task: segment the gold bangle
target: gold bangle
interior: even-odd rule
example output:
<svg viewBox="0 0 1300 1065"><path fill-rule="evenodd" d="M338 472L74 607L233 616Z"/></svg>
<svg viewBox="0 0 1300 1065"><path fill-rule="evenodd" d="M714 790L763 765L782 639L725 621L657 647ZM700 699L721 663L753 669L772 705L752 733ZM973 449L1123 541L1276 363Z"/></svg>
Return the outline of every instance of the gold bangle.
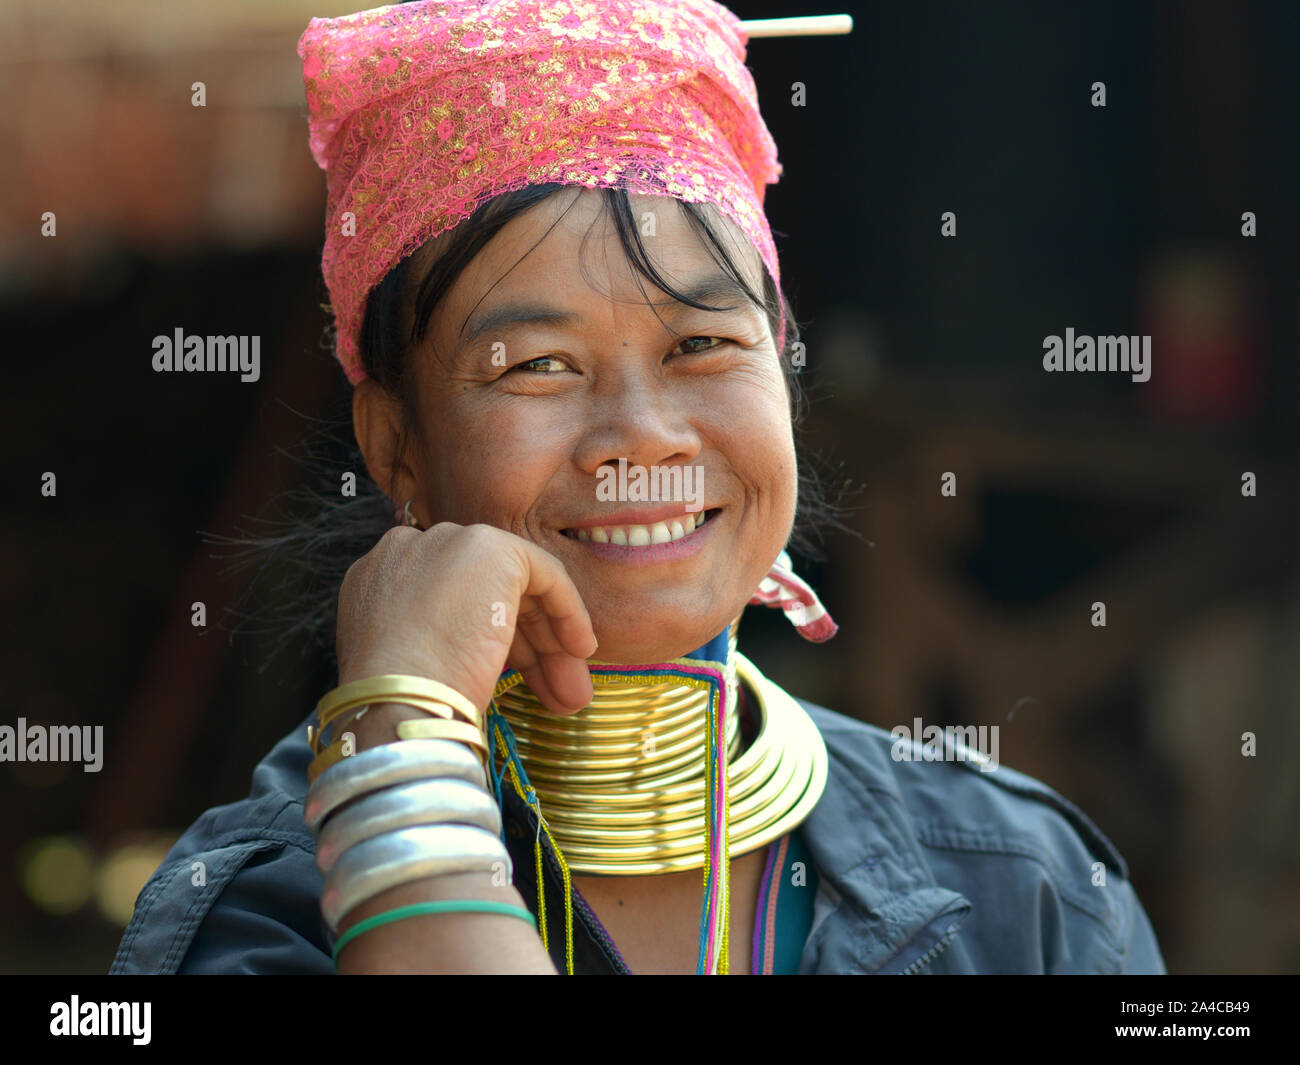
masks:
<svg viewBox="0 0 1300 1065"><path fill-rule="evenodd" d="M467 723L456 721L432 719L412 719L397 723L397 732L399 740L432 738L451 740L465 744L473 750L486 768L489 750L486 737L475 727ZM339 738L317 755L309 765L307 773L309 784L314 784L317 777L326 770L346 757L356 753L355 735L345 731ZM351 735L351 750L346 749L349 745Z"/></svg>
<svg viewBox="0 0 1300 1065"><path fill-rule="evenodd" d="M315 783L320 774L344 758L356 753L355 736L348 732L345 732L327 748L318 754L308 766L307 774L309 786ZM351 735L352 751L345 751L345 744Z"/></svg>
<svg viewBox="0 0 1300 1065"><path fill-rule="evenodd" d="M486 739L480 731L473 726L462 722L427 719L413 719L399 722L396 728L399 739L446 739L464 743L477 750L485 757L488 749Z"/></svg>
<svg viewBox="0 0 1300 1065"><path fill-rule="evenodd" d="M403 696L388 696L362 703L362 697L338 704L327 711L323 717L318 713L313 731L309 731L309 740L314 746L325 734L328 727L345 714L360 706L369 706L384 702L408 706L422 711L440 719L452 720L455 710L448 704L417 695L405 695ZM470 723L478 727L477 721L471 719Z"/></svg>
<svg viewBox="0 0 1300 1065"><path fill-rule="evenodd" d="M361 679L336 688L321 699L317 708L318 715L323 716L338 704L359 698L361 702L399 701L395 697L411 695L418 696L448 705L472 721L479 721L482 712L462 694L444 684L423 676L390 674Z"/></svg>
<svg viewBox="0 0 1300 1065"><path fill-rule="evenodd" d="M446 722L429 719L413 719L399 722L396 730L400 740L423 739L444 739L462 743L469 747L478 757L487 772L489 768L489 743L487 737L480 731L467 724L459 722Z"/></svg>
<svg viewBox="0 0 1300 1065"><path fill-rule="evenodd" d="M313 755L319 754L323 748L319 747L327 734L327 728L320 726L314 718L312 722L308 724L307 731L308 742ZM354 716L348 724L353 724L361 720L370 708L370 704L366 704L356 708L350 708L336 714L332 714L327 724L337 726L339 720L354 709L359 709L359 713Z"/></svg>

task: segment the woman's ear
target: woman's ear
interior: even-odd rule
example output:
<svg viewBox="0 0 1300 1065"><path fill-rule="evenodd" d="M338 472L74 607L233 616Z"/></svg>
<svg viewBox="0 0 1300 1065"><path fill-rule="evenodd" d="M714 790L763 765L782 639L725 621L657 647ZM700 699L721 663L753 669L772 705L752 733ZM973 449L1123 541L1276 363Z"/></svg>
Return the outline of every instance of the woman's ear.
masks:
<svg viewBox="0 0 1300 1065"><path fill-rule="evenodd" d="M404 456L398 453L402 438L403 411L400 402L371 379L366 379L355 386L352 403L354 432L371 478L387 493L397 506L418 495L419 478Z"/></svg>

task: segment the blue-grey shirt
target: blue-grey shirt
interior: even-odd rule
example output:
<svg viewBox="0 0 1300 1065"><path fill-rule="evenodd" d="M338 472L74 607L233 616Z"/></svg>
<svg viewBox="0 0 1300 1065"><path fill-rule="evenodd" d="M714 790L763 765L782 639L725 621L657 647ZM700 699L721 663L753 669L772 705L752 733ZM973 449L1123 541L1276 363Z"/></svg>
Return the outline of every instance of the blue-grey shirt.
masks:
<svg viewBox="0 0 1300 1065"><path fill-rule="evenodd" d="M830 760L824 795L798 829L818 873L812 928L804 947L799 973L1165 973L1165 966L1150 923L1130 883L1124 858L1084 813L1049 787L1004 765L985 773L968 761L899 761L890 756L896 741L883 730L799 699L824 736ZM180 838L142 890L109 973L333 973L332 943L319 906L323 882L303 815L310 751L305 734L310 715L257 765L249 798L206 811ZM506 788L502 813L517 889L536 913L533 812ZM627 972L607 934L575 889L575 972ZM564 972L563 896L558 863L543 833L545 886L552 958Z"/></svg>

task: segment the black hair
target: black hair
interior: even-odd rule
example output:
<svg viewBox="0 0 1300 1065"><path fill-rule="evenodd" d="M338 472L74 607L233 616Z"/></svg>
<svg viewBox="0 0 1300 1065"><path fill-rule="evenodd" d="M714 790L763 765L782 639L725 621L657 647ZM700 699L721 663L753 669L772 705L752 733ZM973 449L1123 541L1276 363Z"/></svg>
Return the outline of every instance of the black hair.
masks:
<svg viewBox="0 0 1300 1065"><path fill-rule="evenodd" d="M369 551L394 521L394 509L405 501L393 499L393 485L377 486L369 476L348 420L321 420L316 440L304 440L302 462L321 484L320 491L308 485L286 494L283 502L304 504L302 510L282 524L283 532L267 536L219 537L213 541L241 546L235 564L260 556L266 560L257 578L278 573L264 631L278 635L277 648L297 633L309 636L332 657L338 589L350 564ZM528 186L490 198L462 222L402 259L368 296L360 337L360 359L366 375L401 403L403 415L398 454L421 437L414 352L427 335L435 310L467 265L508 222L568 186L560 183ZM851 532L842 523L843 508L827 496L825 483L800 446L801 430L808 406L799 366L793 356L801 334L787 299L765 268L760 292L755 292L732 257L704 207L674 199L683 216L717 263L755 305L765 312L773 340L786 331L779 357L787 387L798 455L798 503L789 548L805 558L820 559L821 532L829 527ZM676 291L656 269L643 244L626 187L601 188L603 212L613 220L622 249L638 275L681 303L706 310L725 310L699 303ZM356 495L339 497L340 469L356 471ZM415 265L433 254L423 278Z"/></svg>

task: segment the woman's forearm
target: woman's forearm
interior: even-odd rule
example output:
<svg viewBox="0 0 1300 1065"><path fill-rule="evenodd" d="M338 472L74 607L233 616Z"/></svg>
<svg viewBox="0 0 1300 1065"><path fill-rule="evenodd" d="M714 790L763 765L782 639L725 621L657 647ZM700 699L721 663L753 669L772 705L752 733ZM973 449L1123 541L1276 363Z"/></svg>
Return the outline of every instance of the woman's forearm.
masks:
<svg viewBox="0 0 1300 1065"><path fill-rule="evenodd" d="M557 973L533 925L517 917L492 913L457 913L418 915L373 928L349 942L339 954L337 969L342 974L484 974L493 973L552 974ZM388 889L347 913L339 925L340 935L364 919L403 906L422 902L469 899L494 901L524 907L523 898L511 883L501 884L499 876L485 871L428 877ZM356 751L398 741L396 723L428 716L411 707L397 704L376 705L346 728L356 736Z"/></svg>

